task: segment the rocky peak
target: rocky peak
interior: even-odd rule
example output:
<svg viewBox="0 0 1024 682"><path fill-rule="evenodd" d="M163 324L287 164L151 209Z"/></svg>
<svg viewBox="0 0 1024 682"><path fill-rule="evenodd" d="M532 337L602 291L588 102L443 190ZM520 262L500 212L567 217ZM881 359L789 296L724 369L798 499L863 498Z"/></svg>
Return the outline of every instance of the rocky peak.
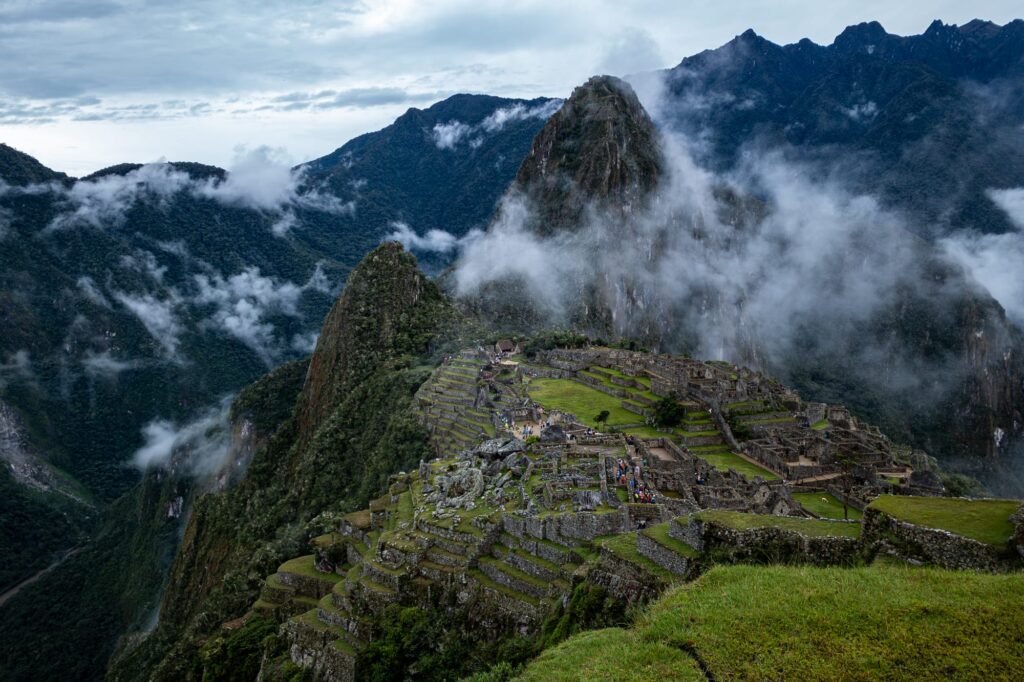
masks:
<svg viewBox="0 0 1024 682"><path fill-rule="evenodd" d="M420 271L415 258L396 242L386 242L368 254L350 274L343 292L327 315L307 372L299 421L303 437L309 437L351 389L384 363L401 355L423 353L433 339L435 330L451 311L439 288Z"/></svg>
<svg viewBox="0 0 1024 682"><path fill-rule="evenodd" d="M541 233L579 226L585 205L595 200L608 206L627 209L640 203L657 184L664 170L653 123L630 86L620 79L608 76L596 76L575 90L559 111L555 113L535 139L529 154L519 169L514 187L532 199L541 214L536 230Z"/></svg>

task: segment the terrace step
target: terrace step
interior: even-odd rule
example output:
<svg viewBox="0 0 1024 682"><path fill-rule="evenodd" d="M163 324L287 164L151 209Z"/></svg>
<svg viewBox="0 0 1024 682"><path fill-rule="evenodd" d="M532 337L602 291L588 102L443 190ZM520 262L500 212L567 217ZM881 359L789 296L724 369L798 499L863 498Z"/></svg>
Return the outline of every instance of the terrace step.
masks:
<svg viewBox="0 0 1024 682"><path fill-rule="evenodd" d="M547 595L547 584L536 578L493 557L481 557L478 563L479 569L493 580L523 594L529 595L539 600Z"/></svg>

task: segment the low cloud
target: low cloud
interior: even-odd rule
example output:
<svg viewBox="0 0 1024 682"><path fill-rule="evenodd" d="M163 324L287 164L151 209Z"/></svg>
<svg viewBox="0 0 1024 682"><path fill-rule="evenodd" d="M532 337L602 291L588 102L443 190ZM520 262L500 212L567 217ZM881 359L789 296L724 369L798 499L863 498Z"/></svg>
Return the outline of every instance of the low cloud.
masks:
<svg viewBox="0 0 1024 682"><path fill-rule="evenodd" d="M282 238L292 229L301 224L297 211L308 210L352 216L356 208L355 201L343 201L317 187L305 187L305 170L292 168L284 150L262 146L254 149L238 148L234 162L223 178L198 179L168 163L162 162L147 164L123 174L112 173L96 178L75 181L69 188L55 182L21 188L5 188L9 192L26 194L47 192L56 195L63 210L46 228L47 232L80 227L103 229L122 226L129 210L142 201L154 202L162 208L180 194L217 201L224 205L257 211L272 219L271 233Z"/></svg>
<svg viewBox="0 0 1024 682"><path fill-rule="evenodd" d="M165 298L161 299L152 294L133 295L123 292L115 292L113 297L138 318L152 338L160 345L170 359L179 359L177 353L183 328L174 310L180 303L173 290Z"/></svg>
<svg viewBox="0 0 1024 682"><path fill-rule="evenodd" d="M109 309L112 307L110 302L102 292L91 277L87 276L82 276L77 281L77 285L86 299L95 304Z"/></svg>
<svg viewBox="0 0 1024 682"><path fill-rule="evenodd" d="M5 389L10 383L21 382L35 385L36 377L33 368L29 351L23 349L7 355L0 363L0 390Z"/></svg>
<svg viewBox="0 0 1024 682"><path fill-rule="evenodd" d="M396 241L402 244L407 250L414 251L442 253L452 253L468 240L474 239L479 233L472 232L461 240L454 235L444 230L434 229L430 230L423 236L418 235L409 225L403 222L396 221L389 223L393 231L385 237L385 241Z"/></svg>
<svg viewBox="0 0 1024 682"><path fill-rule="evenodd" d="M964 231L947 236L939 241L939 245L952 260L964 267L976 281L983 285L1004 308L1011 319L1019 325L1024 325L1024 188L1013 189L989 190L988 197L1007 214L1016 230L1001 234L987 234L971 231Z"/></svg>
<svg viewBox="0 0 1024 682"><path fill-rule="evenodd" d="M269 317L280 315L296 318L300 317L298 304L303 291L312 290L326 293L330 290L326 277L319 264L308 282L301 286L289 281L281 281L261 274L259 268L251 267L226 278L219 274L200 274L193 277L199 290L192 302L197 305L212 305L215 311L208 316L204 324L220 330L237 339L253 350L269 365L284 351ZM293 339L289 346L304 348L307 343Z"/></svg>
<svg viewBox="0 0 1024 682"><path fill-rule="evenodd" d="M300 176L291 170L290 161L283 150L263 146L250 150L242 148L237 150L235 160L224 180L212 179L206 184L197 188L196 192L201 196L209 197L228 205L234 205L266 211L276 210L297 200L297 187Z"/></svg>
<svg viewBox="0 0 1024 682"><path fill-rule="evenodd" d="M432 130L432 136L435 146L439 149L454 149L467 140L472 148L479 147L485 135L498 133L511 123L529 119L547 120L562 106L562 99L553 99L531 107L520 103L496 110L477 125L472 125L456 120L436 124Z"/></svg>
<svg viewBox="0 0 1024 682"><path fill-rule="evenodd" d="M180 424L164 419L156 419L143 426L142 433L145 442L132 456L130 464L141 471L157 468L163 468L200 477L210 475L221 469L227 460L230 451L231 433L228 419L231 397L223 399L220 404L205 411L188 423Z"/></svg>
<svg viewBox="0 0 1024 682"><path fill-rule="evenodd" d="M100 378L115 378L123 372L141 367L143 363L137 360L121 360L116 358L108 351L99 354L89 351L82 360L83 368L89 376Z"/></svg>

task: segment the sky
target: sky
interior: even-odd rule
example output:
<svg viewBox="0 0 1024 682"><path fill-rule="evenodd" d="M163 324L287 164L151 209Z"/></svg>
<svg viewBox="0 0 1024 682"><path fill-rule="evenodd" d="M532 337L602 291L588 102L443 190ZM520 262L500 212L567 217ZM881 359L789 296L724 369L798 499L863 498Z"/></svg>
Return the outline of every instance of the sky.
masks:
<svg viewBox="0 0 1024 682"><path fill-rule="evenodd" d="M187 159L226 167L242 150L268 146L296 164L326 154L358 135L384 127L410 107L423 107L460 91L517 97L564 96L595 72L622 75L675 65L684 57L722 44L749 28L777 43L791 43L805 37L826 45L849 24L878 19L891 34L921 34L933 19L960 25L976 17L1003 24L1022 15L1018 1L991 0L895 3L890 0L733 0L590 0L519 0L515 2L484 0L289 0L0 0L0 140L35 157L51 168L80 176L116 163Z"/></svg>

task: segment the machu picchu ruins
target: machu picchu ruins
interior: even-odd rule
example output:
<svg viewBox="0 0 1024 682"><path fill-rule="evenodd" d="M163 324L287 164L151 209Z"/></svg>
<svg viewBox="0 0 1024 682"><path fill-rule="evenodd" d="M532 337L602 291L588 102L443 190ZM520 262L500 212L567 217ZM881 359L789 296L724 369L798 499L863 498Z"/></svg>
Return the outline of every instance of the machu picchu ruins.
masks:
<svg viewBox="0 0 1024 682"><path fill-rule="evenodd" d="M598 586L625 605L653 600L669 586L693 579L714 564L743 562L849 566L880 556L892 561L997 571L1019 568L1024 554L1024 511L1017 502L948 500L928 455L894 446L878 429L860 422L843 406L804 402L794 391L761 374L732 364L603 347L552 348L525 355L515 343L471 347L446 357L414 395L414 411L429 433L434 459L390 477L387 492L364 509L338 518L329 532L314 539L311 554L291 560L268 578L252 611L282 621L292 662L312 669L317 680L353 680L358 652L373 638L374 622L390 604L430 605L463 610L480 631L493 638L535 631L556 605L566 603L579 583ZM966 504L1002 518L1006 536L1000 542L918 524L900 516L900 499ZM658 413L666 404L678 411L674 424L659 423Z"/></svg>

